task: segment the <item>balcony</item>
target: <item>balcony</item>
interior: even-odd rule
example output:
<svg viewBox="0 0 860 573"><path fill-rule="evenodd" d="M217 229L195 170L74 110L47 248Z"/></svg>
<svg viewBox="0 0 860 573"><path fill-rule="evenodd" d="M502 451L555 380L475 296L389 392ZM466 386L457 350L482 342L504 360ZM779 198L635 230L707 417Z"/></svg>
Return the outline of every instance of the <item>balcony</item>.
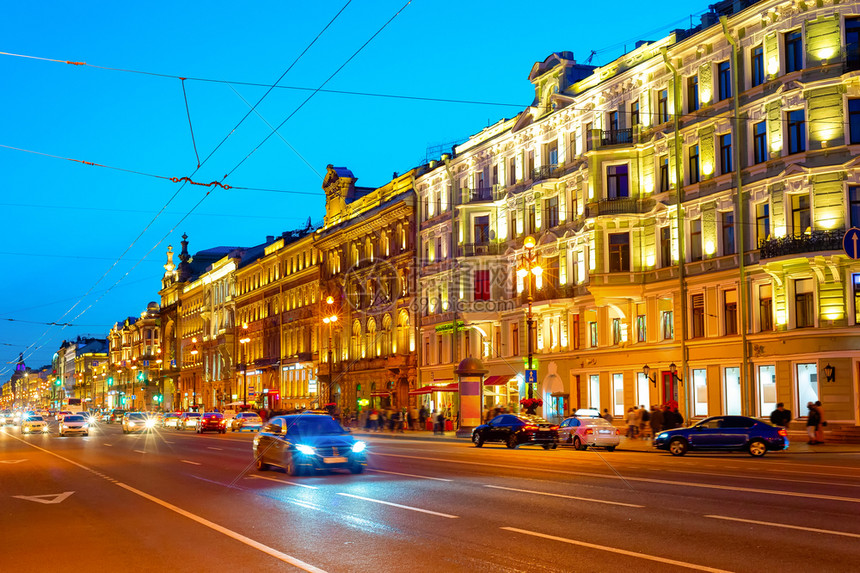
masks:
<svg viewBox="0 0 860 573"><path fill-rule="evenodd" d="M634 144L633 131L632 127L626 129L604 130L601 131L600 145L602 147L620 145L630 145Z"/></svg>
<svg viewBox="0 0 860 573"><path fill-rule="evenodd" d="M463 204L476 203L476 202L493 201L494 199L494 188L490 187L482 187L473 189L465 188L461 188L460 192Z"/></svg>
<svg viewBox="0 0 860 573"><path fill-rule="evenodd" d="M655 201L651 198L621 197L610 199L604 199L587 205L585 211L587 217L594 217L602 215L637 214L647 213L655 207Z"/></svg>
<svg viewBox="0 0 860 573"><path fill-rule="evenodd" d="M843 245L844 229L813 231L807 234L793 235L788 235L784 237L769 239L761 241L759 246L761 259L780 257L788 255L828 251L842 251Z"/></svg>
<svg viewBox="0 0 860 573"><path fill-rule="evenodd" d="M475 256L498 255L504 252L504 245L500 243L466 243L458 246L458 256Z"/></svg>
<svg viewBox="0 0 860 573"><path fill-rule="evenodd" d="M547 164L534 169L532 175L532 180L536 182L538 181L560 177L562 172L558 164Z"/></svg>

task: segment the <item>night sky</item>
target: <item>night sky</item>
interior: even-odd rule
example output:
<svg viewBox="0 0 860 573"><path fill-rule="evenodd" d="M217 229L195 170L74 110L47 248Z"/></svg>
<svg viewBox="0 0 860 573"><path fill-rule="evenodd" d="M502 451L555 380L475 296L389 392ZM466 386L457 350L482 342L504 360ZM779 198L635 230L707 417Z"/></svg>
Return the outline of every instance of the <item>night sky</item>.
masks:
<svg viewBox="0 0 860 573"><path fill-rule="evenodd" d="M320 184L328 163L351 168L361 186L378 186L425 160L427 147L461 140L504 117L511 117L533 102L533 89L527 78L531 66L555 51L572 51L580 64L595 50L593 65L607 64L640 39L658 40L673 29L690 26L690 10L701 13L708 3L666 2L659 9L633 1L538 4L492 0L447 3L416 0L401 10L406 0L352 1L340 2L23 2L5 3L0 20L0 51L60 61L87 62L87 67L0 54L2 117L0 144L132 171L105 168L0 147L0 203L6 224L0 228L0 260L6 272L0 287L0 379L7 379L20 351L31 368L49 363L60 342L83 334L104 337L114 322L140 314L157 295L168 243L178 251L181 234L188 233L191 252L221 245L250 246L280 232L323 220L324 197ZM312 89L273 89L252 113L213 155L214 150L290 65L279 85ZM483 102L459 103L312 91L325 83L324 90ZM224 189L171 182L182 178L261 190ZM172 77L101 69L94 66L149 72ZM300 59L299 55L331 21L330 25ZM262 140L291 115L277 134Z"/></svg>

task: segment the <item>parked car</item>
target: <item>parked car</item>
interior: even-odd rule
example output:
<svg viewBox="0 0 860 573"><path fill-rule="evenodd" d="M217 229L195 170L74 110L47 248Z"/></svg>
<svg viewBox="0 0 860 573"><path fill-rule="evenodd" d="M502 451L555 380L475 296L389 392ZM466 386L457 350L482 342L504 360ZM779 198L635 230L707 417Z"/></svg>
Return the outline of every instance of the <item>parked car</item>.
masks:
<svg viewBox="0 0 860 573"><path fill-rule="evenodd" d="M603 447L613 452L620 442L620 432L605 419L598 417L581 417L575 416L563 420L559 426L558 431L560 444L572 445L576 450L584 450L590 446Z"/></svg>
<svg viewBox="0 0 860 573"><path fill-rule="evenodd" d="M68 414L61 419L59 425L59 436L65 436L69 434L81 434L88 437L88 425L83 416L74 414Z"/></svg>
<svg viewBox="0 0 860 573"><path fill-rule="evenodd" d="M255 464L258 470L263 471L274 465L284 468L288 474L293 475L338 469L347 469L355 474L362 473L367 464L365 455L366 443L357 440L329 415L303 413L298 415L277 416L269 420L265 427L254 437L253 450Z"/></svg>
<svg viewBox="0 0 860 573"><path fill-rule="evenodd" d="M251 412L243 412L236 415L233 419L229 421L230 428L232 432L245 430L254 431L260 431L262 426L262 419L258 414Z"/></svg>
<svg viewBox="0 0 860 573"><path fill-rule="evenodd" d="M182 430L187 429L190 427L196 427L201 414L197 412L183 412L180 416L177 422L176 427L177 430Z"/></svg>
<svg viewBox="0 0 860 573"><path fill-rule="evenodd" d="M161 428L171 428L175 429L180 418L181 413L175 412L171 412L163 415L160 421Z"/></svg>
<svg viewBox="0 0 860 573"><path fill-rule="evenodd" d="M681 456L690 451L745 451L754 457L762 457L770 450L778 451L788 448L789 442L786 430L755 419L743 416L718 416L707 418L689 428L679 428L661 432L654 438L654 446L658 449L666 450L676 456Z"/></svg>
<svg viewBox="0 0 860 573"><path fill-rule="evenodd" d="M223 417L223 414L216 412L205 412L198 420L196 427L196 433L203 433L207 431L215 431L221 433L226 433L226 422Z"/></svg>
<svg viewBox="0 0 860 573"><path fill-rule="evenodd" d="M23 434L36 433L44 433L49 431L48 425L43 416L39 415L32 415L22 422L21 426L21 430Z"/></svg>
<svg viewBox="0 0 860 573"><path fill-rule="evenodd" d="M121 421L123 434L134 432L142 432L151 431L155 426L155 419L144 412L126 412Z"/></svg>
<svg viewBox="0 0 860 573"><path fill-rule="evenodd" d="M535 444L540 445L545 449L556 448L558 444L558 426L542 418L525 414L500 414L487 423L476 427L472 432L472 441L476 447L482 447L485 442L501 442L513 449L525 444Z"/></svg>

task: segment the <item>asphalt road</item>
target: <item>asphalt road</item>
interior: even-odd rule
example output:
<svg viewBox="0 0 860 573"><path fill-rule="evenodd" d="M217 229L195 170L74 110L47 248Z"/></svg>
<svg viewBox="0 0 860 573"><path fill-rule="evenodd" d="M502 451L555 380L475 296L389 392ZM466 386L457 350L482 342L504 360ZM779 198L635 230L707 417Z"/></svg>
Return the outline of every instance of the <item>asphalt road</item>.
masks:
<svg viewBox="0 0 860 573"><path fill-rule="evenodd" d="M274 571L385 572L462 571L466 572L633 571L848 571L860 569L860 453L794 455L787 451L756 460L744 454L691 455L681 458L650 452L550 451L529 447L514 450L487 445L479 450L467 443L369 438L369 471L361 475L343 473L295 478L278 471L259 472L252 467L251 434L204 435L161 429L152 434L122 435L119 425L100 425L88 437L22 436L16 427L0 429L0 571L74 571L96 567L120 571Z"/></svg>

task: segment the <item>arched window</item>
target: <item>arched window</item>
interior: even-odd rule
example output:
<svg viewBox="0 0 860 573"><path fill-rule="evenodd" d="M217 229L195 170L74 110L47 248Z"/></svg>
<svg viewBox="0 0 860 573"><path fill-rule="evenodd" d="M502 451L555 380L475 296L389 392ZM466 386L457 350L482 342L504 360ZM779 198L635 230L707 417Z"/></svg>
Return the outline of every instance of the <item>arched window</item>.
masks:
<svg viewBox="0 0 860 573"><path fill-rule="evenodd" d="M385 314L382 321L381 346L381 356L387 356L392 354L391 348L392 324L392 320L390 314Z"/></svg>
<svg viewBox="0 0 860 573"><path fill-rule="evenodd" d="M377 337L376 324L375 318L369 318L367 325L367 347L369 348L371 357L375 357L380 356L381 348L381 343Z"/></svg>
<svg viewBox="0 0 860 573"><path fill-rule="evenodd" d="M361 339L362 331L360 322L357 320L353 322L352 333L352 340L351 359L357 359L361 357Z"/></svg>
<svg viewBox="0 0 860 573"><path fill-rule="evenodd" d="M357 266L359 262L359 256L360 258L359 249L356 243L351 246L351 265Z"/></svg>
<svg viewBox="0 0 860 573"><path fill-rule="evenodd" d="M398 316L396 338L396 347L395 352L402 354L410 353L409 336L409 316L406 310L402 309Z"/></svg>
<svg viewBox="0 0 860 573"><path fill-rule="evenodd" d="M388 232L381 232L381 256L386 257L390 256L390 240Z"/></svg>
<svg viewBox="0 0 860 573"><path fill-rule="evenodd" d="M374 246L372 241L369 237L365 239L365 258L367 261L374 262Z"/></svg>

